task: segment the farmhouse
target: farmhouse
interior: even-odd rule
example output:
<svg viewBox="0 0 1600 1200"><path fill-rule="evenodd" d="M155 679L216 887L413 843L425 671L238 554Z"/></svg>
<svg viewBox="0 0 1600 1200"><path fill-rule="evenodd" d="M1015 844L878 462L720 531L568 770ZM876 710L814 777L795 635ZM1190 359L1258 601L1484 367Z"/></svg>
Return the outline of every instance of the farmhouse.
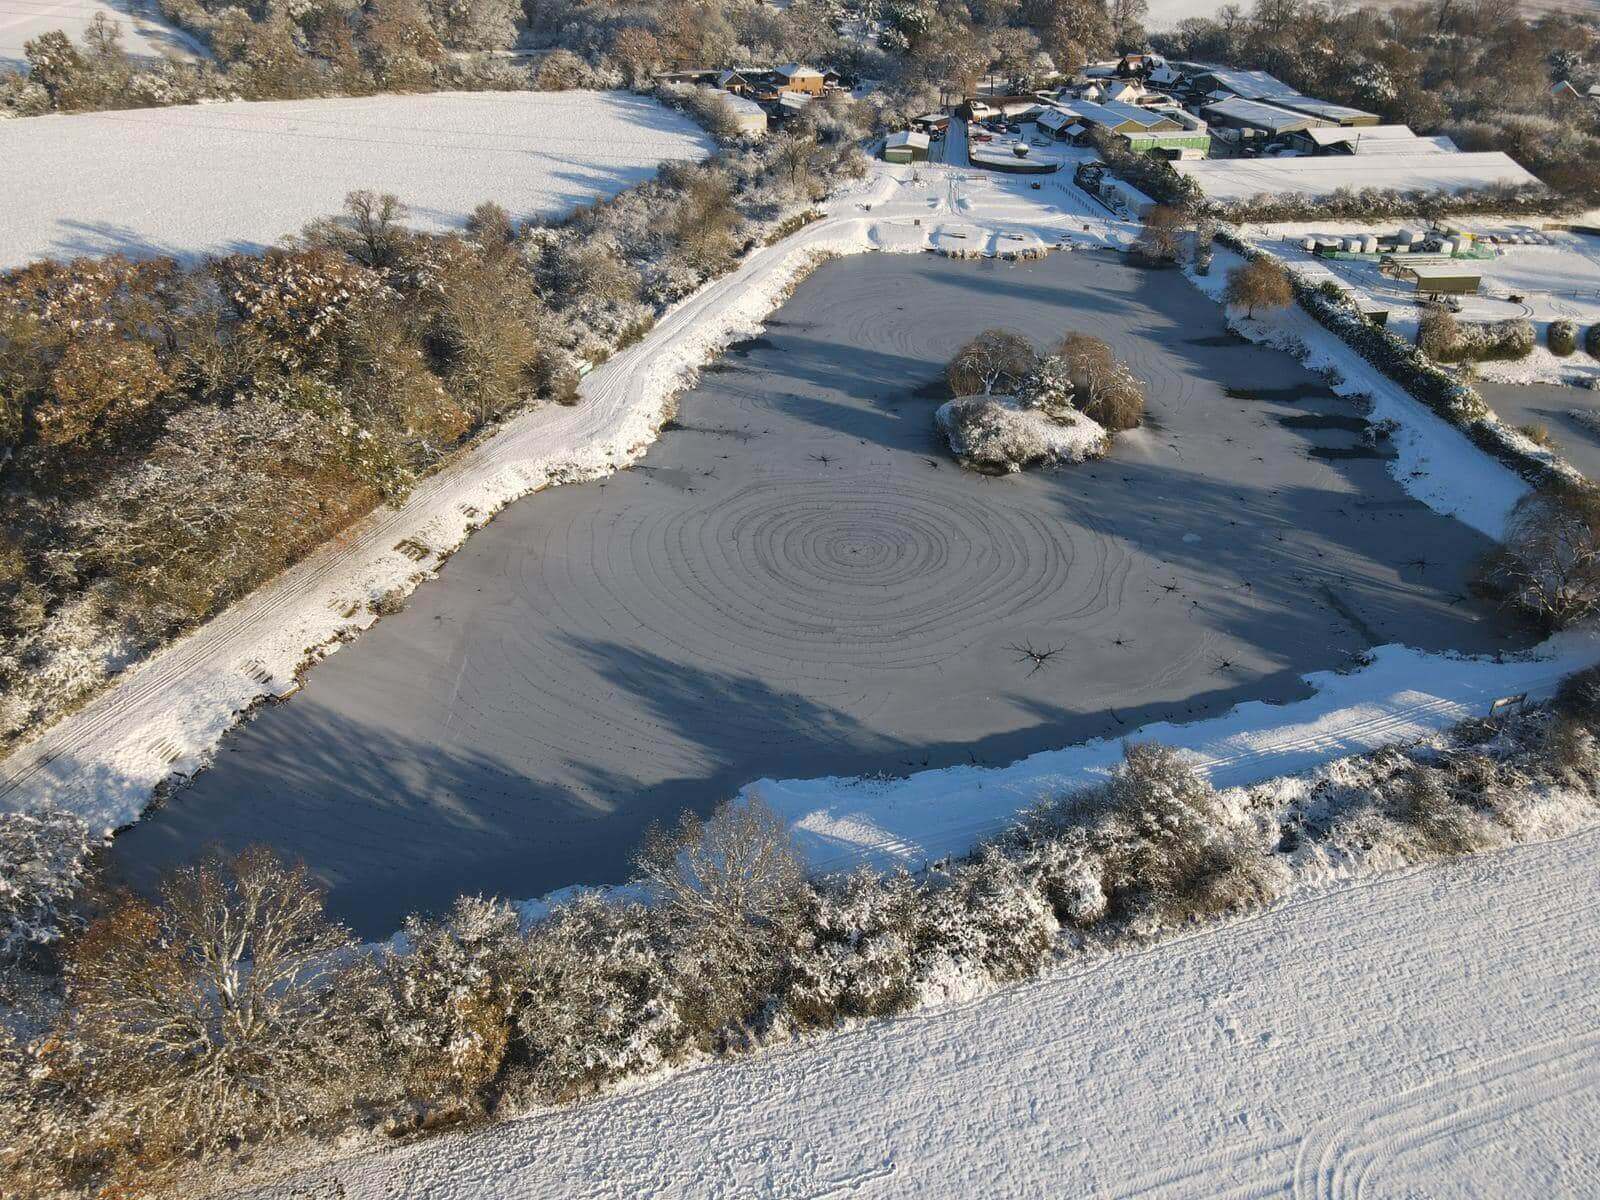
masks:
<svg viewBox="0 0 1600 1200"><path fill-rule="evenodd" d="M928 160L930 140L928 133L912 130L908 130L890 134L886 139L882 156L885 161L896 163L906 163Z"/></svg>
<svg viewBox="0 0 1600 1200"><path fill-rule="evenodd" d="M1207 198L1223 204L1238 204L1259 196L1290 195L1318 199L1341 191L1358 192L1368 188L1403 192L1452 193L1498 186L1537 186L1538 180L1501 151L1451 154L1344 155L1180 161L1173 164L1175 170L1193 180Z"/></svg>
<svg viewBox="0 0 1600 1200"><path fill-rule="evenodd" d="M780 92L801 93L811 95L820 95L824 89L824 74L813 68L796 63L790 63L774 69L773 74L776 78Z"/></svg>

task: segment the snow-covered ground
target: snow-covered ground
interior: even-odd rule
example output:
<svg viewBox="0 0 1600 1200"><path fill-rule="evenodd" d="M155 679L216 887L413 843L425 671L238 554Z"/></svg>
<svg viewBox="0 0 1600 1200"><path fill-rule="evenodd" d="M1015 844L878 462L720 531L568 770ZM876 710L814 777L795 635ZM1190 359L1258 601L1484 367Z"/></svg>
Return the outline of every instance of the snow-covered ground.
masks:
<svg viewBox="0 0 1600 1200"><path fill-rule="evenodd" d="M1316 695L1288 705L1245 702L1218 718L1184 724L1162 723L1139 728L1136 736L1186 750L1192 762L1218 787L1241 786L1302 771L1329 760L1435 734L1468 717L1489 715L1495 700L1524 693L1533 701L1550 696L1562 677L1600 658L1600 633L1583 632L1553 638L1533 657L1503 661L1426 654L1400 646L1379 647L1369 665L1348 674L1320 673L1306 677ZM1099 740L1033 755L1003 768L959 766L888 780L833 778L756 781L743 794L759 797L790 824L798 848L815 872L844 871L863 865L917 869L944 856L964 853L1011 822L1016 814L1045 800L1102 781L1123 756L1120 740Z"/></svg>
<svg viewBox="0 0 1600 1200"><path fill-rule="evenodd" d="M145 63L167 58L191 59L209 56L201 41L165 21L155 0L5 0L0 5L0 69L25 69L24 44L50 31L60 30L80 44L86 27L97 14L103 13L118 24L123 32L122 46L131 57Z"/></svg>
<svg viewBox="0 0 1600 1200"><path fill-rule="evenodd" d="M370 1200L581 1200L588 1197L1100 1196L1181 1197L1591 1197L1600 1193L1600 1159L1593 1134L1600 1112L1600 829L1557 841L1301 895L1255 917L970 1001L854 1029L729 1065L710 1065L616 1097L317 1168L252 1195Z"/></svg>
<svg viewBox="0 0 1600 1200"><path fill-rule="evenodd" d="M1481 294L1461 297L1458 319L1466 322L1526 318L1533 323L1537 336L1534 352L1521 360L1478 363L1477 372L1484 379L1510 383L1571 382L1600 378L1600 363L1581 350L1583 331L1600 320L1600 237L1542 227L1543 222L1468 219L1459 223L1476 234L1536 236L1545 244L1500 246L1491 258L1465 261L1465 266L1483 271ZM1294 269L1313 280L1329 277L1390 311L1389 327L1408 339L1415 337L1421 306L1413 283L1382 275L1375 261L1321 259L1300 246L1304 237L1391 233L1408 222L1398 220L1381 224L1324 221L1251 225L1246 228L1252 242L1280 257ZM1551 355L1546 343L1548 324L1557 319L1571 320L1578 326L1580 350L1568 358Z"/></svg>
<svg viewBox="0 0 1600 1200"><path fill-rule="evenodd" d="M396 194L410 207L414 225L431 230L459 228L478 203L494 200L519 219L556 215L649 178L663 160L704 158L713 145L695 123L647 98L626 93L573 91L556 93L461 93L195 106L0 121L0 162L27 164L28 169L0 172L0 269L40 258L125 252L136 256L212 254L260 250L316 218L339 211L348 192L363 188Z"/></svg>

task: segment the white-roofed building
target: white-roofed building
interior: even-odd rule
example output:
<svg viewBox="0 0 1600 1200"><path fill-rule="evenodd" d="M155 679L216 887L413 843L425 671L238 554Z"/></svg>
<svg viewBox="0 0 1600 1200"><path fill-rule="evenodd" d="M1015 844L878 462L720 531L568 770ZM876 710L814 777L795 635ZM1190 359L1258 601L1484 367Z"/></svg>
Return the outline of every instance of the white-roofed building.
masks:
<svg viewBox="0 0 1600 1200"><path fill-rule="evenodd" d="M896 163L905 163L928 160L930 141L928 133L912 130L890 133L885 140L883 155L884 161Z"/></svg>
<svg viewBox="0 0 1600 1200"><path fill-rule="evenodd" d="M1342 191L1359 192L1367 188L1398 192L1453 193L1502 186L1537 186L1538 180L1503 152L1447 154L1343 155L1269 158L1217 159L1173 162L1174 170L1193 180L1207 198L1224 205L1245 203L1258 196L1297 196L1315 200Z"/></svg>
<svg viewBox="0 0 1600 1200"><path fill-rule="evenodd" d="M1423 137L1418 135L1405 124L1360 127L1322 126L1308 129L1290 136L1289 143L1306 154L1438 154L1459 152L1453 140L1443 136Z"/></svg>
<svg viewBox="0 0 1600 1200"><path fill-rule="evenodd" d="M1220 102L1205 105L1202 109L1203 116L1213 125L1250 131L1273 137L1279 137L1328 124L1324 118L1282 107L1274 103L1234 96Z"/></svg>

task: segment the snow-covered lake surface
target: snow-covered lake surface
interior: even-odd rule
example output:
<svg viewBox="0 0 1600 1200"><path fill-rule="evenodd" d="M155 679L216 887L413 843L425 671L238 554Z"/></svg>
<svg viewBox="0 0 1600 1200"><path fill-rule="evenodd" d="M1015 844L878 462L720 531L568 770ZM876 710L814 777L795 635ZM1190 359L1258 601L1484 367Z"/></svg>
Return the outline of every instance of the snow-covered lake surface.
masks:
<svg viewBox="0 0 1600 1200"><path fill-rule="evenodd" d="M827 265L803 284L761 337L737 347L683 399L678 423L634 470L514 505L468 542L411 605L317 668L290 704L265 709L227 741L213 766L116 841L116 865L137 882L209 845L269 841L329 881L333 910L368 936L385 937L412 908L438 909L461 891L532 897L570 884L620 881L646 824L720 802L752 779L911 771L975 762L992 766L1094 737L1115 739L1151 721L1192 721L1245 701L1306 697L1305 671L1348 667L1357 653L1380 643L1485 652L1513 646L1501 624L1463 594L1466 576L1488 539L1407 496L1363 436L1360 410L1282 353L1228 335L1219 309L1175 272L1144 272L1113 256L1077 252L1026 264L954 262L930 256L860 256ZM1106 336L1150 386L1151 420L1103 461L997 481L958 470L933 432L941 365L960 341L988 325L1014 326L1044 346L1072 328ZM1036 673L1016 646L1061 649Z"/></svg>
<svg viewBox="0 0 1600 1200"><path fill-rule="evenodd" d="M326 1166L252 1193L259 1198L340 1197L356 1200L565 1200L644 1195L666 1200L777 1196L1145 1197L1154 1200L1291 1197L1592 1197L1600 1192L1594 1132L1600 1113L1600 923L1600 831L1383 878L1282 904L1257 917L960 1004L879 1022L730 1065L711 1065L623 1095Z"/></svg>
<svg viewBox="0 0 1600 1200"><path fill-rule="evenodd" d="M0 121L0 160L18 168L0 174L0 269L36 259L122 252L138 256L173 254L183 257L261 250L318 217L338 212L348 192L362 188L397 194L410 208L414 225L432 230L460 228L478 203L494 200L519 219L552 216L643 181L665 160L704 158L713 145L698 125L646 98L619 92L465 93L214 105Z"/></svg>
<svg viewBox="0 0 1600 1200"><path fill-rule="evenodd" d="M200 40L168 23L154 0L5 0L0 5L0 69L26 69L25 43L49 31L60 30L81 45L85 28L97 14L104 13L121 27L123 49L134 59L146 63L166 58L191 59L208 55Z"/></svg>

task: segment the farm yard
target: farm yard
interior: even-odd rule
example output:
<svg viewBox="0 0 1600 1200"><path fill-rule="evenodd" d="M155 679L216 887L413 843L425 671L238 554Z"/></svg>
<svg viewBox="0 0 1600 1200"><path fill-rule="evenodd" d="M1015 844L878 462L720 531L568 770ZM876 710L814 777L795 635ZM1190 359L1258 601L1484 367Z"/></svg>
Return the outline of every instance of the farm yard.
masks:
<svg viewBox="0 0 1600 1200"><path fill-rule="evenodd" d="M264 841L305 860L330 884L333 910L369 937L385 935L412 908L437 909L462 890L532 896L577 883L619 882L646 825L689 807L707 808L756 777L892 774L964 763L1001 764L1045 748L1218 713L1246 699L1285 701L1308 695L1301 673L1350 666L1374 644L1492 653L1528 643L1462 591L1472 563L1491 543L1466 525L1436 515L1400 490L1359 409L1278 351L1249 346L1226 332L1218 309L1174 273L1143 270L1094 252L1013 265L874 255L827 265L803 283L761 337L734 347L681 402L677 419L635 470L513 506L454 555L438 581L313 673L293 703L264 710L231 737L215 764L115 842L114 867L139 884L206 845ZM984 322L1014 326L1042 344L1073 328L1107 337L1149 386L1151 420L1104 461L1003 481L959 472L932 435L941 364L970 328L979 296Z"/></svg>
<svg viewBox="0 0 1600 1200"><path fill-rule="evenodd" d="M212 105L45 117L0 123L0 159L30 166L0 178L0 269L40 258L122 253L137 257L171 254L183 259L262 249L339 208L352 189L395 193L408 205L416 228L458 230L478 203L497 201L517 220L554 216L647 179L664 160L705 158L713 144L697 124L643 96L576 91L557 93L465 93Z"/></svg>

